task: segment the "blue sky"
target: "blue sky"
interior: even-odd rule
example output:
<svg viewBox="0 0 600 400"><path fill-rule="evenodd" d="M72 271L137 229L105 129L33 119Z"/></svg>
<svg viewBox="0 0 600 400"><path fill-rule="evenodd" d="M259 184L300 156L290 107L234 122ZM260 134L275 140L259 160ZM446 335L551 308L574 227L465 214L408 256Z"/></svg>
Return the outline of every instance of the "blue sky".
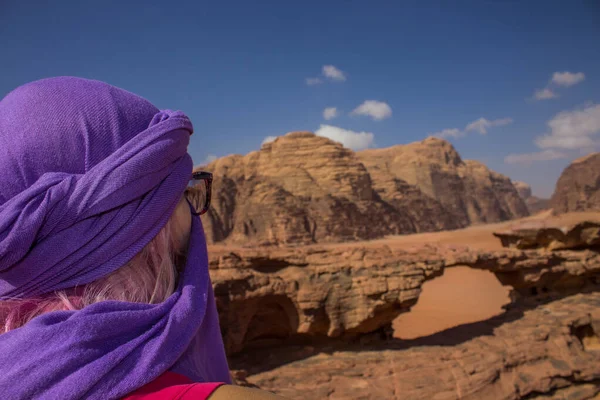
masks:
<svg viewBox="0 0 600 400"><path fill-rule="evenodd" d="M63 0L55 2L4 0L0 1L0 41L2 49L1 96L22 83L49 76L72 75L103 80L142 95L161 108L181 109L191 117L196 130L189 150L197 164L211 155L243 154L259 149L264 138L296 130L317 131L321 125L330 125L319 132L355 140L353 146L385 147L419 140L443 130L464 158L480 160L496 171L531 184L536 195L549 196L562 169L574 158L596 149L600 128L600 5L593 1L462 1L454 2L380 1L229 1L211 2L193 1L167 2L105 0L101 2ZM325 120L323 110L335 106L337 117ZM534 91L546 89L545 98L536 101ZM320 79L320 84L307 85L307 78ZM376 101L360 108L366 100Z"/></svg>

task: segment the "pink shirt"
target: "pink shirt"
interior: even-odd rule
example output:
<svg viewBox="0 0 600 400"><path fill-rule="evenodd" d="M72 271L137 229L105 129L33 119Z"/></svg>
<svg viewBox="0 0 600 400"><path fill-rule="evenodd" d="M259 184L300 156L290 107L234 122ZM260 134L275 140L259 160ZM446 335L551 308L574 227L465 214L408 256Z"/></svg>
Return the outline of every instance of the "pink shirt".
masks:
<svg viewBox="0 0 600 400"><path fill-rule="evenodd" d="M171 372L165 372L155 380L140 388L128 395L122 400L205 400L220 386L224 384L220 382L216 383L194 383L185 376Z"/></svg>

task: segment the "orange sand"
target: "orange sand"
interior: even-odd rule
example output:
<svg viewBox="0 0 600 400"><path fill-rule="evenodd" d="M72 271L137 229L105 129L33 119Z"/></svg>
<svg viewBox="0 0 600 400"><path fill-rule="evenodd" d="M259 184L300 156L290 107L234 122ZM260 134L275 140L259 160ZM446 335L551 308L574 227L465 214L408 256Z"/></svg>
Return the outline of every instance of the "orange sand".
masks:
<svg viewBox="0 0 600 400"><path fill-rule="evenodd" d="M454 267L446 270L443 276L434 279L425 283L417 304L407 313L401 315L393 322L394 336L401 339L412 339L429 335L460 325L485 320L503 312L502 306L510 302L509 297L509 287L502 286L492 272L472 269L468 267Z"/></svg>

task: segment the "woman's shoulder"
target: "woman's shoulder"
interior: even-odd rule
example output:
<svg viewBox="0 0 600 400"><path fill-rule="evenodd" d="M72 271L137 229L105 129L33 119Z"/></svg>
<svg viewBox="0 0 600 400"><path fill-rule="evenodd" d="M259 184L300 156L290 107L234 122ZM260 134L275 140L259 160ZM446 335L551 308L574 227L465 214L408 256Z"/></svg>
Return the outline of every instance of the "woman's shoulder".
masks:
<svg viewBox="0 0 600 400"><path fill-rule="evenodd" d="M193 383L185 376L171 372L166 372L153 381L123 398L123 400L203 400L207 399L214 400L280 400L284 398L265 391L231 385L227 385L221 382L201 383Z"/></svg>

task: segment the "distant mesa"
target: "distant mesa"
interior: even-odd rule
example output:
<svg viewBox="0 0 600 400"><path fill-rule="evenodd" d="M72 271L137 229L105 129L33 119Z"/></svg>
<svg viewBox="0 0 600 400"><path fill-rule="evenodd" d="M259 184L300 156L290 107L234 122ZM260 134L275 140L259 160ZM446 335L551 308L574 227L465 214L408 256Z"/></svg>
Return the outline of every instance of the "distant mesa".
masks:
<svg viewBox="0 0 600 400"><path fill-rule="evenodd" d="M513 184L517 190L521 198L524 200L530 214L536 214L549 208L549 199L540 198L532 195L531 187L527 184L516 180Z"/></svg>
<svg viewBox="0 0 600 400"><path fill-rule="evenodd" d="M232 155L218 159L203 167L215 175L212 207L204 221L208 240L213 243L257 245L275 245L366 240L392 235L462 228L471 224L492 223L529 215L528 206L508 177L490 170L482 163L462 159L450 143L437 137L410 144L355 152L332 140L306 132L292 132L262 146L260 150L244 155Z"/></svg>
<svg viewBox="0 0 600 400"><path fill-rule="evenodd" d="M526 199L530 198L532 195L532 191L530 185L527 184L523 182L517 181L513 182L513 184L515 187L521 198L525 200Z"/></svg>
<svg viewBox="0 0 600 400"><path fill-rule="evenodd" d="M555 190L550 202L550 206L556 214L578 211L600 211L600 153L593 153L572 162L562 173L557 182Z"/></svg>

